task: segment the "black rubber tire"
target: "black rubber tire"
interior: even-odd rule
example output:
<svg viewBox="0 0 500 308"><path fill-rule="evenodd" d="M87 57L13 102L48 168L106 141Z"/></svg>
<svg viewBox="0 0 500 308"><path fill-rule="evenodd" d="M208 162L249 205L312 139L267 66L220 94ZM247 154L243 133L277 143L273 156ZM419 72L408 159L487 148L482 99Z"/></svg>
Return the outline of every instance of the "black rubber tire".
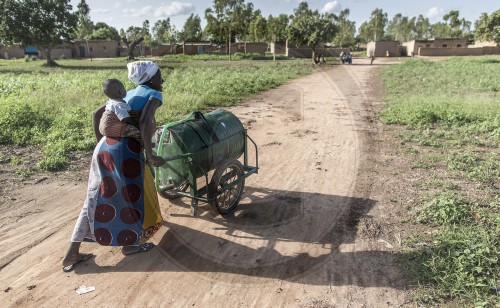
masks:
<svg viewBox="0 0 500 308"><path fill-rule="evenodd" d="M162 197L166 199L171 200L175 199L181 196L176 192L181 191L185 192L188 188L189 186L189 182L185 182L179 186L177 190L173 189L169 189L161 191L158 191L158 194Z"/></svg>
<svg viewBox="0 0 500 308"><path fill-rule="evenodd" d="M211 195L216 193L217 190L232 182L244 175L244 170L242 165L237 159L230 159L225 161L216 168L209 185L209 191ZM243 180L223 193L214 197L210 203L220 214L227 214L235 210L242 196L244 188L244 180Z"/></svg>

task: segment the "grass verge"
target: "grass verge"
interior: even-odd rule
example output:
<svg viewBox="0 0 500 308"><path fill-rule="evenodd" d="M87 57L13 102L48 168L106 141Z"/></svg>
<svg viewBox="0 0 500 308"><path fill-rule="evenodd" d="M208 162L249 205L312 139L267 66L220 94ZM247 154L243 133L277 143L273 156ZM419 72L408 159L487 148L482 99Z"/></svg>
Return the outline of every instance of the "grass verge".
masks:
<svg viewBox="0 0 500 308"><path fill-rule="evenodd" d="M43 157L38 166L43 170L55 171L65 168L69 161L69 155L76 150L91 151L95 142L91 126L91 114L93 110L104 103L106 99L101 89L102 81L109 78L121 79L129 90L136 86L127 80L126 60L122 59L92 60L58 60L58 67L46 68L43 61L7 60L0 60L0 125L3 129L0 133L0 144L35 145L42 149ZM253 94L282 84L291 79L311 72L313 68L310 61L302 60L272 61L251 61L256 55L235 55L234 61L220 61L217 56L203 56L187 58L180 56L167 57L153 60L161 67L165 81L163 94L164 104L157 112L157 122L161 124L177 120L193 110L203 110L234 105Z"/></svg>
<svg viewBox="0 0 500 308"><path fill-rule="evenodd" d="M417 240L409 241L403 258L409 279L421 287L418 301L424 304L446 304L458 302L462 305L495 306L500 304L498 297L492 290L500 285L500 82L498 76L499 56L482 57L459 57L438 61L431 61L420 59L407 61L400 65L387 67L382 72L387 104L380 117L383 122L390 125L404 125L404 130L398 134L403 147L411 150L401 152L412 156L412 169L423 178L418 187L417 207L409 214L421 228L433 229L438 231L419 235Z"/></svg>

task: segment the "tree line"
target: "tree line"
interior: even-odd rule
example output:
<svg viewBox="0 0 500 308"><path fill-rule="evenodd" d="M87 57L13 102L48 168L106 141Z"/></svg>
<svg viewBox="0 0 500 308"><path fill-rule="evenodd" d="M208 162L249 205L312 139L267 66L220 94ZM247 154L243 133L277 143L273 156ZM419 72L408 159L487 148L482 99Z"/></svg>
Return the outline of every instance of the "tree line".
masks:
<svg viewBox="0 0 500 308"><path fill-rule="evenodd" d="M69 0L1 0L0 5L0 43L4 44L21 43L25 45L34 45L47 51L48 63L50 63L50 49L66 40L83 39L97 39L122 41L132 51L135 46L142 42L149 46L156 46L163 43L171 44L184 41L210 41L217 44L229 44L236 41L271 42L287 42L297 45L307 45L314 49L319 44L330 44L336 47L349 47L375 40L393 40L402 42L415 39L463 37L500 43L500 9L489 14L483 13L475 23L475 30L471 31L471 22L461 18L459 11L453 10L443 16L443 20L432 24L425 16L409 17L398 13L391 20L382 9L376 8L372 12L369 20L362 23L357 31L354 21L349 20L350 10L346 8L336 14L310 9L307 2L301 2L291 15L284 14L263 16L261 10L255 9L252 3L244 0L214 0L212 7L205 9L204 16L207 25L202 28L200 15L192 14L187 18L182 29L178 30L171 22L170 18L160 19L151 26L149 20L145 20L141 27L131 26L125 30L112 27L103 22L93 22L90 18L90 9L85 0L80 0L74 12Z"/></svg>

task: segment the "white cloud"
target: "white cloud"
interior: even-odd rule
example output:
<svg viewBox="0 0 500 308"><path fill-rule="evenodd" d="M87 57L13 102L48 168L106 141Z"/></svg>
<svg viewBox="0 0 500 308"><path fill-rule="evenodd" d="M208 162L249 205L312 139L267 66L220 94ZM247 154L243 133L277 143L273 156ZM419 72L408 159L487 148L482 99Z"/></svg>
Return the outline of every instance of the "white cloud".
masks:
<svg viewBox="0 0 500 308"><path fill-rule="evenodd" d="M136 8L126 8L122 10L122 14L123 13L125 17L141 17L152 14L153 8L152 6L145 6L138 9Z"/></svg>
<svg viewBox="0 0 500 308"><path fill-rule="evenodd" d="M108 17L107 17L103 19L102 20L102 21L107 23L110 24L113 22L114 22L115 18L111 16L110 16Z"/></svg>
<svg viewBox="0 0 500 308"><path fill-rule="evenodd" d="M179 15L186 15L194 12L195 10L195 6L191 3L183 3L174 1L169 5L163 5L155 9L154 13L155 17L171 17Z"/></svg>
<svg viewBox="0 0 500 308"><path fill-rule="evenodd" d="M331 13L335 11L336 12L340 11L341 7L338 1L333 1L325 4L320 10L321 13Z"/></svg>
<svg viewBox="0 0 500 308"><path fill-rule="evenodd" d="M426 16L427 17L430 19L435 20L439 19L443 16L444 12L444 9L436 7L432 7L427 11Z"/></svg>
<svg viewBox="0 0 500 308"><path fill-rule="evenodd" d="M98 8L91 10L95 13L98 13L105 14L110 12L110 10L106 8Z"/></svg>

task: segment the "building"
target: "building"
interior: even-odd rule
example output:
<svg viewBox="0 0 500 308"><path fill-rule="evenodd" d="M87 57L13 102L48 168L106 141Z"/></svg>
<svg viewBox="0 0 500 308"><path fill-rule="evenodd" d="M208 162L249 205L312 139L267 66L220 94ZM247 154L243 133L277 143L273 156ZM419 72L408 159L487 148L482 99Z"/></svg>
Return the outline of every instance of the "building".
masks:
<svg viewBox="0 0 500 308"><path fill-rule="evenodd" d="M370 56L381 57L395 57L401 56L406 54L403 48L400 48L400 43L397 41L372 41L367 44L367 56L372 57Z"/></svg>
<svg viewBox="0 0 500 308"><path fill-rule="evenodd" d="M182 54L187 55L194 55L209 54L213 52L213 48L211 43L209 42L211 41L204 41L196 42L186 41L181 43L182 49Z"/></svg>
<svg viewBox="0 0 500 308"><path fill-rule="evenodd" d="M12 45L14 46L10 46L0 45L0 58L7 59L11 59L16 58L16 59L20 58L24 58L25 54L24 48L21 45L17 44Z"/></svg>
<svg viewBox="0 0 500 308"><path fill-rule="evenodd" d="M74 50L73 57L80 58L102 58L119 57L119 49L120 45L118 41L110 40L74 40Z"/></svg>
<svg viewBox="0 0 500 308"><path fill-rule="evenodd" d="M408 55L421 55L419 49L422 48L467 48L467 39L463 38L437 38L439 39L427 40L413 40L402 44L406 49Z"/></svg>
<svg viewBox="0 0 500 308"><path fill-rule="evenodd" d="M473 45L469 45L468 47L474 47L472 48L479 47L496 47L499 45L493 41L475 41Z"/></svg>
<svg viewBox="0 0 500 308"><path fill-rule="evenodd" d="M312 58L313 54L312 52L312 48L308 46L296 46L298 47L292 46L293 47L288 46L286 49L286 56L292 58ZM351 52L350 48L335 48L322 45L317 45L315 48L315 56L323 55L325 57L339 57L342 51L347 52Z"/></svg>

